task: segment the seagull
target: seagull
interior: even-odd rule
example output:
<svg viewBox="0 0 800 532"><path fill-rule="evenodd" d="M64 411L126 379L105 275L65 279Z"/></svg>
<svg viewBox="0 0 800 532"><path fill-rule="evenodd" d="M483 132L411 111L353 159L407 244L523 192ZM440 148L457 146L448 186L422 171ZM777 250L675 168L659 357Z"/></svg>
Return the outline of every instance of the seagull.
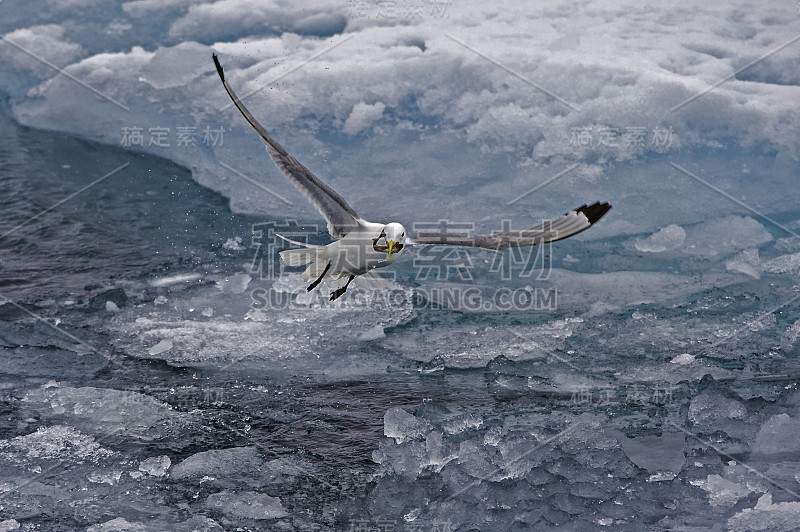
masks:
<svg viewBox="0 0 800 532"><path fill-rule="evenodd" d="M301 192L326 220L329 233L337 240L327 245L314 245L293 241L281 236L285 240L303 247L285 250L279 253L287 266L307 266L301 277L307 281L314 279L306 288L311 292L324 281L332 290L329 300L334 301L344 294L352 281L359 276L379 283L383 279L374 270L391 265L407 245L452 245L484 248L497 251L515 247L534 246L567 238L586 230L604 216L612 206L606 202L596 202L590 205L585 204L554 219L518 230L492 233L488 235L462 235L446 233L433 233L407 234L403 225L397 222L381 223L367 221L360 217L344 199L285 150L250 113L227 82L217 55L213 54L213 60L222 83L233 103L253 129L259 134L272 161L290 182Z"/></svg>

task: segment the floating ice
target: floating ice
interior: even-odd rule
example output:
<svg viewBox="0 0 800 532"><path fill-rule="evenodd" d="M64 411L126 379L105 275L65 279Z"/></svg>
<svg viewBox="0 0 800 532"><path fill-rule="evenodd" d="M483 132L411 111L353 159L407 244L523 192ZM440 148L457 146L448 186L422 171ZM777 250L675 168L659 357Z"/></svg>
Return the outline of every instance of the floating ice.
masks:
<svg viewBox="0 0 800 532"><path fill-rule="evenodd" d="M168 339L163 339L155 345L148 349L148 353L153 356L159 355L168 351L173 348L173 344L172 340Z"/></svg>
<svg viewBox="0 0 800 532"><path fill-rule="evenodd" d="M245 273L240 272L223 278L217 279L217 287L224 293L228 293L239 294L245 291L251 280L251 276Z"/></svg>
<svg viewBox="0 0 800 532"><path fill-rule="evenodd" d="M230 478L241 478L260 473L265 467L265 462L254 447L239 447L234 448L201 452L193 455L172 467L170 474L170 479L183 481L190 480L199 480L207 476L213 479L218 479L223 482Z"/></svg>
<svg viewBox="0 0 800 532"><path fill-rule="evenodd" d="M38 428L36 432L6 440L0 441L0 456L15 462L23 462L35 460L87 461L95 461L113 456L114 452L104 448L96 442L94 437L84 434L70 426L58 425L54 426Z"/></svg>
<svg viewBox="0 0 800 532"><path fill-rule="evenodd" d="M385 337L384 327L377 325L363 332L358 336L358 340L364 341L368 341L380 339Z"/></svg>
<svg viewBox="0 0 800 532"><path fill-rule="evenodd" d="M261 493L247 491L243 492L235 492L227 490L210 495L206 501L206 507L220 511L230 518L237 518L263 520L279 519L288 515L278 498Z"/></svg>
<svg viewBox="0 0 800 532"><path fill-rule="evenodd" d="M348 134L353 135L359 134L381 118L386 107L383 103L379 102L372 104L360 102L353 107L353 110L345 122L343 127L343 131Z"/></svg>
<svg viewBox="0 0 800 532"><path fill-rule="evenodd" d="M150 285L154 287L163 287L181 283L186 283L198 280L202 278L201 274L188 273L186 274L181 274L165 277L157 278L150 281Z"/></svg>
<svg viewBox="0 0 800 532"><path fill-rule="evenodd" d="M725 265L727 270L742 273L754 278L755 279L760 279L762 266L758 251L756 248L743 251L735 257L727 261Z"/></svg>
<svg viewBox="0 0 800 532"><path fill-rule="evenodd" d="M728 270L744 273L758 280L763 272L777 274L796 274L800 268L800 253L783 255L767 260L762 260L759 256L758 250L754 249L749 249L742 252L725 263Z"/></svg>
<svg viewBox="0 0 800 532"><path fill-rule="evenodd" d="M98 524L88 527L87 532L148 532L148 528L146 525L138 523L132 523L121 517L117 517L117 518Z"/></svg>
<svg viewBox="0 0 800 532"><path fill-rule="evenodd" d="M732 398L727 397L715 390L711 389L707 389L702 392L693 398L689 406L688 417L692 424L700 427L704 429L711 428L726 427L730 420L741 420L747 415L747 408L740 402Z"/></svg>
<svg viewBox="0 0 800 532"><path fill-rule="evenodd" d="M387 411L384 417L384 436L394 438L396 443L400 444L410 439L419 438L432 427L424 420L418 418L399 407L394 407Z"/></svg>
<svg viewBox="0 0 800 532"><path fill-rule="evenodd" d="M793 418L785 413L772 416L763 424L756 437L755 443L753 447L754 452L769 454L779 454L789 456L796 456L800 451L800 440L798 436L800 433L800 419Z"/></svg>
<svg viewBox="0 0 800 532"><path fill-rule="evenodd" d="M642 240L637 239L635 243L636 249L643 252L658 253L679 248L684 242L686 238L686 231L681 227L675 224L672 224L663 228L657 232Z"/></svg>
<svg viewBox="0 0 800 532"><path fill-rule="evenodd" d="M171 459L167 456L159 456L157 457L152 457L144 460L138 467L139 471L146 473L149 475L158 477L165 476L171 464Z"/></svg>
<svg viewBox="0 0 800 532"><path fill-rule="evenodd" d="M0 522L0 532L10 532L19 529L21 525L17 520L13 519L7 519Z"/></svg>
<svg viewBox="0 0 800 532"><path fill-rule="evenodd" d="M618 440L621 444L626 456L634 463L652 473L666 474L671 473L675 476L682 470L685 460L684 451L686 434L665 432L660 436L641 436L634 438L628 438L623 435L618 436Z"/></svg>
<svg viewBox="0 0 800 532"><path fill-rule="evenodd" d="M695 361L695 357L687 352L682 354L678 355L669 362L673 364L684 365L690 364Z"/></svg>
<svg viewBox="0 0 800 532"><path fill-rule="evenodd" d="M784 532L796 531L800 521L800 502L790 502L772 503L772 496L769 492L760 497L754 508L742 510L730 518L727 523L729 528L732 532L753 532L757 531Z"/></svg>
<svg viewBox="0 0 800 532"><path fill-rule="evenodd" d="M755 248L774 239L761 223L751 217L729 216L724 218L701 223L689 228L683 249L686 254L704 258L712 259L725 256L749 248Z"/></svg>
<svg viewBox="0 0 800 532"><path fill-rule="evenodd" d="M122 476L122 471L116 470L105 471L101 470L94 470L87 477L90 482L95 483L113 485L117 484Z"/></svg>
<svg viewBox="0 0 800 532"><path fill-rule="evenodd" d="M242 236L234 236L236 237L228 238L223 245L223 248L233 251L243 251L248 248L242 244Z"/></svg>
<svg viewBox="0 0 800 532"><path fill-rule="evenodd" d="M711 506L733 506L742 498L747 496L751 491L747 486L730 481L716 474L710 474L706 480L696 484L708 492L709 499Z"/></svg>
<svg viewBox="0 0 800 532"><path fill-rule="evenodd" d="M780 344L783 351L790 354L800 347L800 343L798 343L798 339L800 339L800 320L798 320L788 327L782 336Z"/></svg>
<svg viewBox="0 0 800 532"><path fill-rule="evenodd" d="M157 518L152 518L143 523L132 521L119 517L88 527L86 532L160 532L164 530L168 530L176 532L220 532L223 530L221 526L211 519L201 516L197 516L182 522L174 522L162 521Z"/></svg>
<svg viewBox="0 0 800 532"><path fill-rule="evenodd" d="M65 414L71 416L71 422L82 430L104 435L123 434L130 437L148 440L162 437L165 431L184 430L192 416L174 411L166 404L146 395L140 393L101 388L60 386L53 388L44 388L28 392L21 401L30 408L36 409L45 419Z"/></svg>

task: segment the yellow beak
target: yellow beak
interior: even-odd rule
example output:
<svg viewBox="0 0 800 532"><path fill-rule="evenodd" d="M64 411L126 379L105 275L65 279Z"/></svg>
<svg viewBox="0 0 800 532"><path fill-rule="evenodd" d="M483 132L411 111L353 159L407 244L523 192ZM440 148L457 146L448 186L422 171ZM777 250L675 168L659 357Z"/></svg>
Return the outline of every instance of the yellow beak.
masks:
<svg viewBox="0 0 800 532"><path fill-rule="evenodd" d="M393 249L396 244L397 243L393 241L389 241L388 244L388 259L391 259L392 255L393 255L394 251Z"/></svg>

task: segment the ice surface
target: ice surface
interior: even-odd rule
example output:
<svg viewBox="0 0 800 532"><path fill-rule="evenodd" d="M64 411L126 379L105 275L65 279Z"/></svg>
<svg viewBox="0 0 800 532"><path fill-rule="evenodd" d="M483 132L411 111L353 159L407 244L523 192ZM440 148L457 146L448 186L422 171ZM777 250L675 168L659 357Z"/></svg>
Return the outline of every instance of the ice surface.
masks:
<svg viewBox="0 0 800 532"><path fill-rule="evenodd" d="M574 10L570 28L564 28L558 3L494 7L468 1L444 13L376 15L335 3L272 6L233 0L200 3L175 1L160 5L145 0L124 3L123 8L83 14L60 11L56 24L21 24L5 35L125 107L120 107L4 43L4 81L20 70L36 69L38 76L1 85L12 94L15 115L27 124L69 131L111 144L120 144L121 128L194 127L200 133L208 126L225 128L225 143L177 149L174 138L169 149L147 141L139 148L190 166L197 181L230 197L233 208L241 212L277 212L286 205L217 165L223 160L247 176L261 176L268 163L256 137L230 108L210 62L211 49L220 52L230 79L270 128L303 162L329 180L367 217L384 217L382 187L360 187L358 179L376 180L389 172L395 184L420 193L395 199L397 210L414 221L469 212L469 222L490 219L502 205L512 217L530 217L531 203L508 208L507 201L578 161L581 166L537 199L536 209L560 211L569 197L614 197L632 213L607 230L620 233L671 227L670 246L680 239L674 223L644 207L650 203L626 198L630 185L647 191L650 175L627 182L609 165L639 157L728 144L743 148L765 145L783 154L796 153L800 144L796 129L797 80L786 74L798 52L789 46L676 110L679 104L794 36L787 25L771 21L792 19L791 7L764 7L765 14L743 14L736 2L700 7L690 2L679 3L690 16L677 15L658 2L646 2L635 25L616 17L614 4ZM650 198L670 196L669 211L685 214L691 224L704 219L693 194L684 194L687 176L674 177L675 169L658 169L665 191L649 186ZM456 42L462 42L514 71L527 71L546 92L536 90ZM761 204L790 206L792 202L775 187L753 187ZM721 172L735 182L747 185L764 166L736 163L738 173ZM295 215L318 219L299 196L291 196ZM271 170L265 183L282 195L291 189ZM727 206L706 202L702 206L723 220ZM341 150L334 139L341 134L360 137ZM455 197L444 183L456 183L472 191ZM444 35L438 25L445 16L452 31ZM486 33L470 34L476 23L486 28ZM714 243L709 237L686 245ZM632 131L643 138L630 142ZM393 151L403 144L402 157Z"/></svg>
<svg viewBox="0 0 800 532"><path fill-rule="evenodd" d="M800 215L797 210L798 86L795 6L694 2L566 5L559 1L509 5L426 3L422 13L377 13L390 3L254 3L243 0L5 2L0 5L0 89L8 98L0 108L0 194L7 232L126 162L129 166L0 239L0 529L153 530L283 529L288 530L640 530L776 530L797 528L799 397L797 277L800 267ZM322 219L270 164L259 140L231 108L209 57L218 52L229 79L254 113L289 150L371 220L468 222L478 231L515 228L590 201L608 199L615 207L596 228L546 249L553 269L496 271L494 264L517 256L471 249L471 279L420 275L420 252L411 248L391 270L396 282L383 299L356 285L334 305L289 271L270 278L254 270L254 224L295 219L319 226L308 237L327 243ZM554 308L507 308L497 294L526 296L552 288ZM143 145L123 146L123 129L141 128ZM449 295L478 294L478 307ZM8 116L57 133L19 127ZM160 127L167 130L167 146L153 141Z"/></svg>
<svg viewBox="0 0 800 532"><path fill-rule="evenodd" d="M329 374L357 371L357 364L370 364L369 360L344 365L342 356L331 357L320 367L317 354L320 348L381 341L385 338L384 330L410 321L415 315L411 302L403 291L376 292L363 290L354 285L348 292L348 298L331 304L326 296L316 293L308 294L305 283L295 273L270 284L252 282L249 274L237 272L226 276L214 276L215 288L208 286L195 290L192 297L176 306L165 305L156 301L115 314L121 318L112 325L115 342L141 357L161 359L177 364L194 363L241 367L262 365L266 361L275 364L278 371L299 371L313 362L315 372L323 371ZM262 295L267 305L257 309L252 294L254 289L264 290ZM344 358L356 357L355 353Z"/></svg>
<svg viewBox="0 0 800 532"><path fill-rule="evenodd" d="M166 404L146 395L134 392L88 387L46 386L27 393L22 400L28 407L34 409L45 419L58 419L64 415L69 415L81 430L102 435L119 434L146 441L156 439L166 431L179 431L186 426L192 415L174 411Z"/></svg>

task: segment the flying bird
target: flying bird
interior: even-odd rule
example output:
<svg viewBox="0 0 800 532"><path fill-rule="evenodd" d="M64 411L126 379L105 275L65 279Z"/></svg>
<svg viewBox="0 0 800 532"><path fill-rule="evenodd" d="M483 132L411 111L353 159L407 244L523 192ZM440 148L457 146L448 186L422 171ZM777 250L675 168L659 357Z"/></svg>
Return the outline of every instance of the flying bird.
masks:
<svg viewBox="0 0 800 532"><path fill-rule="evenodd" d="M485 248L498 251L513 247L533 246L563 239L585 231L607 213L611 206L608 202L597 202L579 207L551 220L518 230L473 236L442 233L407 234L403 225L397 222L383 223L370 222L360 217L344 199L286 151L250 113L227 82L217 55L213 54L213 60L224 87L234 104L249 124L260 136L272 161L293 185L307 198L326 220L329 233L337 240L327 245L314 245L286 240L303 247L286 250L279 254L288 266L308 266L302 274L304 280L313 280L306 289L310 292L324 282L333 289L329 300L335 300L344 294L351 282L359 276L376 281L383 279L373 270L392 264L407 245L453 245Z"/></svg>

